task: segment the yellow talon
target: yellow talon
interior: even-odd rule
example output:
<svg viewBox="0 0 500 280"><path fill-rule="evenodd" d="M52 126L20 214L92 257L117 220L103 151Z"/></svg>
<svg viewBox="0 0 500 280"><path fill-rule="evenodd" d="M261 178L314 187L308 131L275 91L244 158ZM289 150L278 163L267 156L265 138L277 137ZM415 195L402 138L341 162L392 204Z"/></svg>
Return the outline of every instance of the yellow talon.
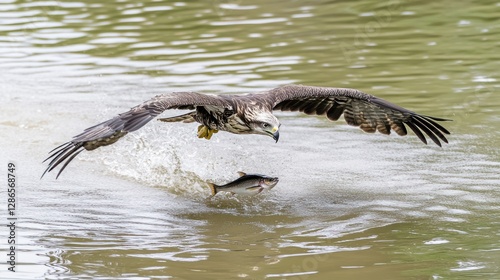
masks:
<svg viewBox="0 0 500 280"><path fill-rule="evenodd" d="M207 132L207 127L203 125L199 125L201 126L198 126L198 132L197 134L198 138L204 138Z"/></svg>
<svg viewBox="0 0 500 280"><path fill-rule="evenodd" d="M198 128L198 132L197 134L198 138L206 138L204 139L210 140L213 134L218 132L218 130L214 129L209 129L207 126L201 125Z"/></svg>
<svg viewBox="0 0 500 280"><path fill-rule="evenodd" d="M209 140L211 139L212 135L218 132L218 130L214 129L209 129L208 132L207 138L206 136L205 139Z"/></svg>

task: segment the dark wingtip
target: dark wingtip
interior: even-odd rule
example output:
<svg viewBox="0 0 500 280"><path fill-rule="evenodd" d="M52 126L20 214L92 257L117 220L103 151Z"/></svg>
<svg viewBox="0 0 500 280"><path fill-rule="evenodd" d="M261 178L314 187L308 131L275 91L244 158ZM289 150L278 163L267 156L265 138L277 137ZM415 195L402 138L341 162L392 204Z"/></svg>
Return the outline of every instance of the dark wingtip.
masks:
<svg viewBox="0 0 500 280"><path fill-rule="evenodd" d="M41 180L47 172L50 167L51 166L47 167L41 176L40 179Z"/></svg>
<svg viewBox="0 0 500 280"><path fill-rule="evenodd" d="M70 146L72 142L71 141L62 144L58 146L49 152L49 156L41 163L43 163L52 158L59 155L61 151L65 150ZM57 150L59 151L56 151Z"/></svg>
<svg viewBox="0 0 500 280"><path fill-rule="evenodd" d="M56 177L57 180L58 178L62 172L67 166L77 155L83 151L83 149L80 150L76 152L69 158L68 158L64 164L59 171Z"/></svg>
<svg viewBox="0 0 500 280"><path fill-rule="evenodd" d="M453 121L452 119L448 119L435 117L424 115L420 115L423 117L429 118L436 121Z"/></svg>
<svg viewBox="0 0 500 280"><path fill-rule="evenodd" d="M66 167L83 149L83 143L68 142L59 146L51 151L49 157L42 162L48 161L46 160L53 159L49 162L47 167L39 179L42 179L46 173L49 173L62 163L63 164L56 177L57 180L61 173Z"/></svg>
<svg viewBox="0 0 500 280"><path fill-rule="evenodd" d="M404 122L418 137L421 141L427 144L427 141L424 133L431 138L431 139L437 146L442 147L440 140L448 144L448 141L444 134L451 134L448 130L435 121L452 121L447 119L433 117L429 116L421 115L413 113L410 119Z"/></svg>
<svg viewBox="0 0 500 280"><path fill-rule="evenodd" d="M416 125L415 125L411 122L407 122L406 125L408 125L408 126L424 144L427 144L427 141L425 137Z"/></svg>

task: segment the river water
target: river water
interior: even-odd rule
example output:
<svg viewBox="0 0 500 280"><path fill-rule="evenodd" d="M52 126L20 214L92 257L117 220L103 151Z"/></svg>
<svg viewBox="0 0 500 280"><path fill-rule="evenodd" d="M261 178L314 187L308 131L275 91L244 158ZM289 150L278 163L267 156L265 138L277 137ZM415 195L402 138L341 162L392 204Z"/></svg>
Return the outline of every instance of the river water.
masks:
<svg viewBox="0 0 500 280"><path fill-rule="evenodd" d="M17 183L16 273L7 270L8 231L2 227L0 246L1 279L421 279L500 279L500 144L499 119L500 4L496 1L220 1L177 2L159 1L25 1L3 0L0 5L0 117L2 178L6 178L8 161L16 164ZM291 113L276 113L282 122L280 142L276 144L268 137L234 135L220 132L209 141L196 138L196 124L152 123L114 145L81 154L56 181L52 172L40 180L48 151L89 127L160 93L183 90L211 93L239 93L259 91L290 83L323 86L357 88L423 114L454 119L444 124L452 133L446 146L423 145L414 134L404 137L367 134L340 121L333 123L323 118ZM278 176L281 182L271 191L255 197L233 197L221 195L207 201L210 192L206 182L224 183L236 178L238 170ZM0 219L7 224L7 183L1 188L2 206Z"/></svg>

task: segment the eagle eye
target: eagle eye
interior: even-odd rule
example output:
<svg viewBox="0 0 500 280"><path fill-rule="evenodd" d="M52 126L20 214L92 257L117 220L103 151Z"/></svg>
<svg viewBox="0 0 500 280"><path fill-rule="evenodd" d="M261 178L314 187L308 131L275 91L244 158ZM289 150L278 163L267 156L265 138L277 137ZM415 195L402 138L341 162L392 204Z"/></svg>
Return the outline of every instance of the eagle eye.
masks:
<svg viewBox="0 0 500 280"><path fill-rule="evenodd" d="M263 128L268 128L270 125L267 123L263 123L261 124Z"/></svg>

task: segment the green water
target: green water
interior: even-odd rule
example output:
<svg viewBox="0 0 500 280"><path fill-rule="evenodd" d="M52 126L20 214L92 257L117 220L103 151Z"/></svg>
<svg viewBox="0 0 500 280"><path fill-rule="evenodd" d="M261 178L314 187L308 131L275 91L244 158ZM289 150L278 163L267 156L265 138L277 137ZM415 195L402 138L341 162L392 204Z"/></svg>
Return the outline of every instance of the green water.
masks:
<svg viewBox="0 0 500 280"><path fill-rule="evenodd" d="M0 104L1 157L5 167L10 160L18 165L17 273L7 271L7 231L0 230L0 279L446 279L500 279L500 240L499 119L500 4L493 1L251 1L145 2L123 1L4 1L0 3ZM322 86L357 88L423 114L453 119L444 125L452 132L443 148L422 144L413 134L405 137L366 134L341 122L289 113L277 114L282 122L280 143L260 136L241 136L219 133L210 141L196 139L196 125L153 123L114 145L80 155L57 181L52 175L40 180L47 152L89 127L160 93L183 90L211 93L255 92L291 83ZM221 183L235 179L239 170L279 176L281 182L270 192L251 198L218 197L206 202L209 191L205 181ZM6 223L7 204L3 203L0 219ZM7 200L6 185L2 189L2 202Z"/></svg>

